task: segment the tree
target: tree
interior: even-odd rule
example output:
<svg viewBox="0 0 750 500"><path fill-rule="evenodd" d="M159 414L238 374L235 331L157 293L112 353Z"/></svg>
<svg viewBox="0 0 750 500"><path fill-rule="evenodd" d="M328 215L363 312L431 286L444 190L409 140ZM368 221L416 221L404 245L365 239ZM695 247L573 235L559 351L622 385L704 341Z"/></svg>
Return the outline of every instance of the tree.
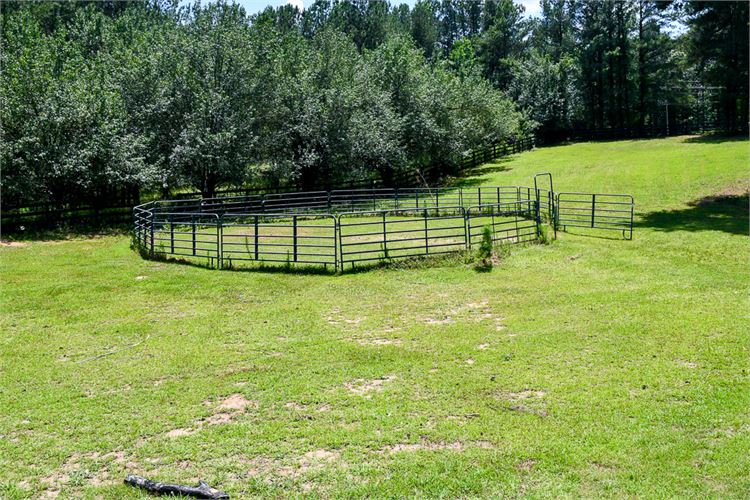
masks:
<svg viewBox="0 0 750 500"><path fill-rule="evenodd" d="M525 45L524 40L528 32L528 24L522 19L523 7L515 4L512 0L500 0L486 3L483 15L483 31L478 45L480 58L484 65L486 77L497 85L501 89L506 89L510 83L511 77L511 68L514 60L520 57Z"/></svg>
<svg viewBox="0 0 750 500"><path fill-rule="evenodd" d="M424 51L425 57L430 58L434 55L438 40L439 34L438 21L436 16L435 7L431 0L419 0L415 5L411 13L411 35L416 45Z"/></svg>
<svg viewBox="0 0 750 500"><path fill-rule="evenodd" d="M690 41L689 50L690 60L695 64L699 77L708 84L721 87L719 95L722 123L725 129L732 132L747 131L748 119L748 3L744 1L713 2L695 1L686 4L689 30L688 35Z"/></svg>
<svg viewBox="0 0 750 500"><path fill-rule="evenodd" d="M182 47L183 51L180 77L184 79L185 84L181 89L188 104L184 117L184 124L170 158L170 165L206 197L214 196L217 186L225 183L240 184L246 179L249 164L256 156L255 116L252 89L255 80L251 71L251 51L246 50L249 40L249 30L244 13L238 6L220 2L203 8L196 4L193 13L193 22L185 26L188 45Z"/></svg>

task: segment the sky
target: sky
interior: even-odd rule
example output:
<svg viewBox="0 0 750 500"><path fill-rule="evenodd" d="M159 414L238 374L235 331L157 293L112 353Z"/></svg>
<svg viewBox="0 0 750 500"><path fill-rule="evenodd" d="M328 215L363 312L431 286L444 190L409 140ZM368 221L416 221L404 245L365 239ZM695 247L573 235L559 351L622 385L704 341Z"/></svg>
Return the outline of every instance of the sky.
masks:
<svg viewBox="0 0 750 500"><path fill-rule="evenodd" d="M253 14L261 11L268 5L275 7L288 3L296 4L299 8L300 4L309 4L314 0L235 0L235 2L243 6L248 14ZM516 3L522 4L526 10L526 15L530 17L538 15L540 11L539 0L516 0ZM391 0L391 4L396 4L405 3L413 6L416 0ZM181 4L193 3L190 0L181 0ZM208 3L205 0L201 3Z"/></svg>

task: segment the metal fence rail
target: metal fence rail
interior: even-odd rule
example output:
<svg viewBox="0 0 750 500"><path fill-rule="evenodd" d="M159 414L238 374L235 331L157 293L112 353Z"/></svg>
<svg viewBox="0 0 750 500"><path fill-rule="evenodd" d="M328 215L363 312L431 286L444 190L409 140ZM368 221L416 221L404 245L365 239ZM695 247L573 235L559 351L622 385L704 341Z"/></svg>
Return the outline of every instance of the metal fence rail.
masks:
<svg viewBox="0 0 750 500"><path fill-rule="evenodd" d="M470 246L481 241L483 228L490 226L494 243L522 243L534 241L539 237L540 214L537 202L533 201L521 201L517 202L483 205L468 208L466 212L468 241Z"/></svg>
<svg viewBox="0 0 750 500"><path fill-rule="evenodd" d="M220 244L222 225L220 218L217 214L210 214L171 212L153 213L149 239L151 244L150 251L151 255L166 255L207 258L211 265L220 266L221 249Z"/></svg>
<svg viewBox="0 0 750 500"><path fill-rule="evenodd" d="M162 200L156 203L159 211L194 211L223 214L228 213L308 213L312 212L331 213L353 212L410 208L435 208L460 206L465 207L493 203L499 203L535 200L537 196L534 188L517 186L484 186L472 188L382 188L284 193L259 194L201 199ZM549 207L552 200L550 192L540 189L540 200L544 207Z"/></svg>
<svg viewBox="0 0 750 500"><path fill-rule="evenodd" d="M583 228L621 231L624 237L632 240L633 224L633 198L626 194L554 193L550 174L539 174L549 177L549 189L524 186L505 186L466 188L415 188L401 189L379 188L290 193L256 194L206 199L161 200L140 205L133 209L134 243L149 256L171 256L204 259L212 267L233 267L244 262L319 265L343 270L345 265L444 253L470 249L480 241L485 227L490 227L493 243L512 244L532 242L539 238L543 219L549 220L556 229Z"/></svg>
<svg viewBox="0 0 750 500"><path fill-rule="evenodd" d="M221 250L222 262L224 266L232 267L235 262L247 261L266 262L281 262L289 264L315 264L337 266L336 218L329 214L232 214L222 216Z"/></svg>
<svg viewBox="0 0 750 500"><path fill-rule="evenodd" d="M558 193L556 196L555 227L564 230L568 228L584 228L620 231L625 239L632 239L634 212L634 201L632 196L620 194L568 193Z"/></svg>
<svg viewBox="0 0 750 500"><path fill-rule="evenodd" d="M467 243L465 221L465 210L461 207L397 209L366 212L355 212L340 214L338 218L340 255L340 265L351 264L381 260L440 254L462 250L468 248Z"/></svg>

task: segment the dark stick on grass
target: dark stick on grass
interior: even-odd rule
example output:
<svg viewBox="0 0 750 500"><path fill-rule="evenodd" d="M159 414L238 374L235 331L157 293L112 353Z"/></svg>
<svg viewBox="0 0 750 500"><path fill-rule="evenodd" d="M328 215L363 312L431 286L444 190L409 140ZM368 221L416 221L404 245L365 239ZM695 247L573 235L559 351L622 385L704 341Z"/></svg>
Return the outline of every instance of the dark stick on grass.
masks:
<svg viewBox="0 0 750 500"><path fill-rule="evenodd" d="M150 334L143 339L135 343L121 348L117 348L109 351L102 354L90 357L76 362L78 364L86 363L87 362L97 360L102 358L119 352L125 350L137 347L137 346L150 339Z"/></svg>
<svg viewBox="0 0 750 500"><path fill-rule="evenodd" d="M187 486L167 483L155 482L139 476L132 475L128 475L124 481L128 485L144 489L152 493L170 495L176 494L206 499L228 499L229 495L225 492L210 487L207 483L200 481L198 486Z"/></svg>

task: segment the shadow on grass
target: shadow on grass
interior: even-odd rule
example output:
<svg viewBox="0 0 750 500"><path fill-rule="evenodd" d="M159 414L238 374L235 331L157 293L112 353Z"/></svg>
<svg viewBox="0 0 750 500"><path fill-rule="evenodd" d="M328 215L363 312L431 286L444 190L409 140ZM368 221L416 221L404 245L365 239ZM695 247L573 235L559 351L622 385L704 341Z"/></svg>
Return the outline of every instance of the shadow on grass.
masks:
<svg viewBox="0 0 750 500"><path fill-rule="evenodd" d="M635 223L636 227L646 227L664 231L720 231L732 234L748 235L750 230L749 223L749 212L750 196L747 192L743 194L724 194L705 197L688 203L688 208L653 212L644 215L640 220Z"/></svg>
<svg viewBox="0 0 750 500"><path fill-rule="evenodd" d="M60 227L58 228L17 230L6 232L2 231L2 240L15 241L21 242L28 241L35 241L39 242L98 238L108 236L120 236L127 235L132 232L132 226L128 224L118 224L116 225L109 225L83 226L77 227L73 225Z"/></svg>
<svg viewBox="0 0 750 500"><path fill-rule="evenodd" d="M320 265L285 263L260 263L247 265L225 264L224 268L218 269L215 265L215 260L208 258L188 258L176 257L157 253L152 258L146 250L132 244L131 248L147 261L167 263L171 265L179 265L209 270L219 270L244 273L250 273L329 276L365 273L377 270L409 270L461 265L465 265L471 262L471 254L467 251L459 251L430 256L430 255L410 257L396 260L385 260L354 264L347 263L341 271L332 264L326 266Z"/></svg>
<svg viewBox="0 0 750 500"><path fill-rule="evenodd" d="M685 139L681 142L688 143L719 144L729 142L737 142L748 141L748 137L741 135L731 135L711 134L706 135L694 136Z"/></svg>
<svg viewBox="0 0 750 500"><path fill-rule="evenodd" d="M564 228L560 227L558 230L559 233L565 233L571 235L589 238L607 240L630 241L627 236L629 235L629 231L615 230L607 230L599 228L594 228L590 229L586 228L580 228L570 227Z"/></svg>
<svg viewBox="0 0 750 500"><path fill-rule="evenodd" d="M157 254L152 257L145 251L139 248L134 248L135 251L139 253L143 259L154 262L161 262L170 264L218 271L222 270L243 273L258 273L271 274L275 273L284 274L311 275L334 275L338 272L333 264L324 267L323 265L309 265L293 264L287 265L281 262L277 265L260 263L250 266L238 266L234 264L226 264L223 268L219 269L215 266L215 260L211 258L195 258L195 261L188 258L174 257L161 254Z"/></svg>
<svg viewBox="0 0 750 500"><path fill-rule="evenodd" d="M491 162L469 169L464 170L459 176L448 183L449 187L473 187L483 185L485 181L483 177L494 173L503 172L507 172L513 169L508 164L512 161L513 155L497 158Z"/></svg>

